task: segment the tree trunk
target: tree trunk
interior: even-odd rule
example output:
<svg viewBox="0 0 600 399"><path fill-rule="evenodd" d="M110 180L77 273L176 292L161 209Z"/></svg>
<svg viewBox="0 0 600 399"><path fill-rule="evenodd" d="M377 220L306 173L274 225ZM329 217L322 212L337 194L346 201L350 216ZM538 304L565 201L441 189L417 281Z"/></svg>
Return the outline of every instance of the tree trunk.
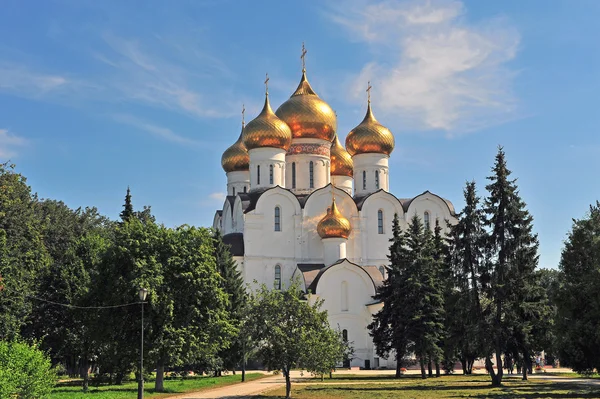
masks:
<svg viewBox="0 0 600 399"><path fill-rule="evenodd" d="M246 367L245 356L242 362L242 376L241 381L244 382L245 382Z"/></svg>
<svg viewBox="0 0 600 399"><path fill-rule="evenodd" d="M460 360L462 366L463 374L465 375L469 374L468 369L467 358L465 357L461 357Z"/></svg>
<svg viewBox="0 0 600 399"><path fill-rule="evenodd" d="M83 379L83 384L82 388L83 392L88 392L89 386L89 365L87 355L82 359L81 368L81 376Z"/></svg>
<svg viewBox="0 0 600 399"><path fill-rule="evenodd" d="M155 391L158 392L164 392L164 361L160 360L157 364L156 374L155 385Z"/></svg>
<svg viewBox="0 0 600 399"><path fill-rule="evenodd" d="M425 362L423 357L421 356L419 360L420 362L421 371L422 379L426 379L427 377L425 367Z"/></svg>
<svg viewBox="0 0 600 399"><path fill-rule="evenodd" d="M500 345L497 345L496 352L496 362L497 372L496 370L497 384L499 384L494 386L501 386L503 377L503 366L502 355L500 350Z"/></svg>
<svg viewBox="0 0 600 399"><path fill-rule="evenodd" d="M527 379L528 381L528 371L531 372L531 358L528 353L527 351L523 351L523 365L522 369L523 371L522 376L522 380L526 381Z"/></svg>
<svg viewBox="0 0 600 399"><path fill-rule="evenodd" d="M467 358L467 374L471 375L473 370L473 367L475 359L473 358Z"/></svg>
<svg viewBox="0 0 600 399"><path fill-rule="evenodd" d="M290 370L288 369L283 369L284 377L285 375L286 385L286 399L290 399L291 397L291 389Z"/></svg>
<svg viewBox="0 0 600 399"><path fill-rule="evenodd" d="M437 360L435 363L436 375L436 377L440 377L441 374L440 369L440 364Z"/></svg>
<svg viewBox="0 0 600 399"><path fill-rule="evenodd" d="M396 370L395 378L400 378L401 376L401 362L398 360L397 359Z"/></svg>
<svg viewBox="0 0 600 399"><path fill-rule="evenodd" d="M428 366L428 377L431 378L433 377L432 361L430 357L428 360L427 368Z"/></svg>
<svg viewBox="0 0 600 399"><path fill-rule="evenodd" d="M485 362L486 366L486 370L488 371L491 377L492 381L492 386L497 387L501 385L501 381L498 378L498 376L495 371L494 371L492 362L490 358L490 356L486 356Z"/></svg>

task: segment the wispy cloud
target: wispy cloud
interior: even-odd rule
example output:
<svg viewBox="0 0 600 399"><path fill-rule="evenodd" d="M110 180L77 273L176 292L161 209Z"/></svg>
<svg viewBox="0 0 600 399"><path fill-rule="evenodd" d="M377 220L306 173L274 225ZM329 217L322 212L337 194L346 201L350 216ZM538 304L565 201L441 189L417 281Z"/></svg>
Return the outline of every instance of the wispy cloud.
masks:
<svg viewBox="0 0 600 399"><path fill-rule="evenodd" d="M401 116L405 126L418 129L445 130L448 135L475 130L513 118L516 108L516 99L511 90L511 84L515 74L506 63L515 58L520 40L518 31L502 18L483 21L477 24L469 23L465 17L465 8L462 2L449 0L431 0L427 1L385 1L376 3L362 1L354 2L351 8L346 2L329 15L331 19L347 29L352 39L368 43L376 59L364 65L361 71L352 75L350 86L351 95L355 98L364 98L364 91L367 81L373 81L373 96L378 110Z"/></svg>
<svg viewBox="0 0 600 399"><path fill-rule="evenodd" d="M0 63L0 89L11 92L28 96L41 96L52 91L58 91L64 89L72 83L67 77L58 75L49 74L33 71L25 67L17 65L4 63Z"/></svg>
<svg viewBox="0 0 600 399"><path fill-rule="evenodd" d="M195 146L202 146L201 142L185 137L174 132L171 129L157 125L128 114L116 114L112 116L114 120L120 123L132 126L140 130L147 132L160 139L171 142L188 146L190 145Z"/></svg>
<svg viewBox="0 0 600 399"><path fill-rule="evenodd" d="M214 192L209 195L209 197L210 199L216 201L222 202L225 200L226 196L226 194L222 192Z"/></svg>
<svg viewBox="0 0 600 399"><path fill-rule="evenodd" d="M3 162L7 160L12 157L17 156L17 150L23 147L28 144L28 141L24 138L16 135L12 133L7 129L0 129L0 158Z"/></svg>

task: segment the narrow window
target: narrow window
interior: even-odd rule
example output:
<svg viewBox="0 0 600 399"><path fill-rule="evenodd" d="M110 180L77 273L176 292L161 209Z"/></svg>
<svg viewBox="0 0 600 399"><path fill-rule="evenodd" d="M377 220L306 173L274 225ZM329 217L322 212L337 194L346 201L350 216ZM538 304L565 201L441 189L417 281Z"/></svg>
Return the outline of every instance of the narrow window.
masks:
<svg viewBox="0 0 600 399"><path fill-rule="evenodd" d="M292 189L295 189L296 187L296 165L294 161L292 164Z"/></svg>
<svg viewBox="0 0 600 399"><path fill-rule="evenodd" d="M281 231L280 214L280 207L275 207L274 214L274 231Z"/></svg>
<svg viewBox="0 0 600 399"><path fill-rule="evenodd" d="M243 191L245 194L247 192L247 188L248 187L244 186Z"/></svg>
<svg viewBox="0 0 600 399"><path fill-rule="evenodd" d="M366 171L363 171L363 190L366 190Z"/></svg>
<svg viewBox="0 0 600 399"><path fill-rule="evenodd" d="M376 189L379 189L380 188L379 177L379 172L377 169L375 172L375 183Z"/></svg>
<svg viewBox="0 0 600 399"><path fill-rule="evenodd" d="M348 332L345 328L342 332L343 341L346 342L348 342Z"/></svg>
<svg viewBox="0 0 600 399"><path fill-rule="evenodd" d="M383 216L383 212L382 210L378 210L378 234L384 234L384 227Z"/></svg>
<svg viewBox="0 0 600 399"><path fill-rule="evenodd" d="M260 185L260 165L257 165L257 184Z"/></svg>
<svg viewBox="0 0 600 399"><path fill-rule="evenodd" d="M310 161L309 166L309 178L310 188L314 188L314 165L313 161Z"/></svg>
<svg viewBox="0 0 600 399"><path fill-rule="evenodd" d="M343 281L341 285L341 311L348 311L348 285L346 281Z"/></svg>
<svg viewBox="0 0 600 399"><path fill-rule="evenodd" d="M272 184L273 184L273 165L270 165L269 172L270 173L269 176L269 183Z"/></svg>
<svg viewBox="0 0 600 399"><path fill-rule="evenodd" d="M426 211L424 214L424 224L425 228L430 229L430 217L429 212Z"/></svg>
<svg viewBox="0 0 600 399"><path fill-rule="evenodd" d="M233 196L235 196L236 195L235 188L234 186L233 188Z"/></svg>
<svg viewBox="0 0 600 399"><path fill-rule="evenodd" d="M275 271L274 288L278 290L281 290L281 267L280 265L276 265L275 267Z"/></svg>
<svg viewBox="0 0 600 399"><path fill-rule="evenodd" d="M379 270L383 277L385 278L385 268L383 265L379 267Z"/></svg>

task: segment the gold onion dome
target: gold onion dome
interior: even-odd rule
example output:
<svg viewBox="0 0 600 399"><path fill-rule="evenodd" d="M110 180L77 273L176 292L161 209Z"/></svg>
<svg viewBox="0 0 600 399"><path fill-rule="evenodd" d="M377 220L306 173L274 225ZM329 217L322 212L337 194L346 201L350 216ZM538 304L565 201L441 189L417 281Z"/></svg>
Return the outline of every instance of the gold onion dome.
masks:
<svg viewBox="0 0 600 399"><path fill-rule="evenodd" d="M334 137L337 123L335 113L327 103L321 99L312 88L307 80L305 71L303 70L301 81L296 90L287 101L286 101L277 109L276 114L278 117L287 123L291 130L293 138L310 138L326 140L331 142Z"/></svg>
<svg viewBox="0 0 600 399"><path fill-rule="evenodd" d="M365 117L362 122L349 133L346 138L346 148L349 154L353 156L358 154L369 153L380 153L388 155L393 151L395 143L393 134L389 129L379 123L375 118L372 112L369 100L367 111Z"/></svg>
<svg viewBox="0 0 600 399"><path fill-rule="evenodd" d="M339 141L337 133L332 144L330 152L331 164L331 168L330 175L335 176L346 176L353 177L353 162L352 158Z"/></svg>
<svg viewBox="0 0 600 399"><path fill-rule="evenodd" d="M320 221L317 226L317 232L321 238L348 238L351 232L351 228L350 223L338 210L334 199L331 206L327 213Z"/></svg>
<svg viewBox="0 0 600 399"><path fill-rule="evenodd" d="M287 124L275 115L270 106L267 92L264 106L260 114L254 119L247 124L243 131L243 142L249 152L253 149L265 147L280 148L287 151L291 144L292 135L290 129Z"/></svg>
<svg viewBox="0 0 600 399"><path fill-rule="evenodd" d="M249 171L249 161L250 161L248 152L242 140L243 133L245 128L242 125L242 130L236 142L224 151L221 160L222 167L226 173L238 171Z"/></svg>

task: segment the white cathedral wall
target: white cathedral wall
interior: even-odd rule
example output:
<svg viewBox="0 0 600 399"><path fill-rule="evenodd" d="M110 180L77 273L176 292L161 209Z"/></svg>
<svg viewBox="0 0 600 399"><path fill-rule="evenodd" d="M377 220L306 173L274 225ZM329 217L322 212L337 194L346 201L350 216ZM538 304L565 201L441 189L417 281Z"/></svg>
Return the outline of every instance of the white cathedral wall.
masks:
<svg viewBox="0 0 600 399"><path fill-rule="evenodd" d="M332 184L336 186L336 188L342 189L346 192L351 196L353 195L353 178L349 176L343 176L333 175L332 177L331 175L331 180Z"/></svg>
<svg viewBox="0 0 600 399"><path fill-rule="evenodd" d="M249 152L250 160L250 189L255 190L261 188L278 186L285 187L285 150L277 148L264 147L250 150ZM273 181L271 184L270 173L270 166L273 165ZM258 166L260 166L260 183L258 178L259 172Z"/></svg>
<svg viewBox="0 0 600 399"><path fill-rule="evenodd" d="M364 154L358 154L352 157L354 167L353 171L354 181L354 186L355 194L361 194L374 192L380 189L389 191L389 171L388 162L389 156L377 153L368 153ZM379 184L376 183L376 170L378 173ZM365 177L363 180L363 172L365 172Z"/></svg>
<svg viewBox="0 0 600 399"><path fill-rule="evenodd" d="M250 171L234 171L226 173L227 179L227 195L235 195L242 192L249 191L250 177Z"/></svg>
<svg viewBox="0 0 600 399"><path fill-rule="evenodd" d="M369 360L372 368L373 364L374 353L372 340L368 333L367 326L372 321L372 316L366 304L372 301L372 297L375 293L373 283L369 276L363 271L345 262L334 266L322 275L318 283L316 295L324 301L322 310L327 310L329 322L333 329L348 330L348 339L354 347L354 358L351 362L351 366L365 367L365 360Z"/></svg>
<svg viewBox="0 0 600 399"><path fill-rule="evenodd" d="M445 220L449 219L452 224L457 219L451 215L447 205L438 197L430 193L425 193L415 198L410 204L405 217L407 223L410 223L410 221L415 214L424 222L425 211L429 213L430 221L430 227L433 232L435 225L435 221L438 217L441 227L447 231Z"/></svg>

